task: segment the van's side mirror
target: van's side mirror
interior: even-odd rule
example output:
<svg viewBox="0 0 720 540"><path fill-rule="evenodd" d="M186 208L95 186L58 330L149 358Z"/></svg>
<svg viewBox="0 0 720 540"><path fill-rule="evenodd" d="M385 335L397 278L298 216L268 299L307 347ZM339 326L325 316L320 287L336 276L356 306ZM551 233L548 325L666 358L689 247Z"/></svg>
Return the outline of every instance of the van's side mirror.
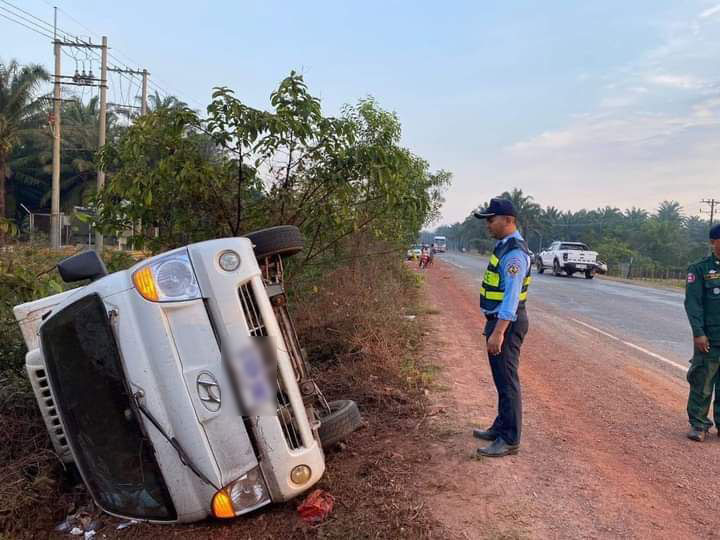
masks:
<svg viewBox="0 0 720 540"><path fill-rule="evenodd" d="M106 267L96 252L92 251L86 251L79 254L64 259L57 264L58 271L63 281L67 283L79 281L86 279L94 281L103 277L108 274Z"/></svg>

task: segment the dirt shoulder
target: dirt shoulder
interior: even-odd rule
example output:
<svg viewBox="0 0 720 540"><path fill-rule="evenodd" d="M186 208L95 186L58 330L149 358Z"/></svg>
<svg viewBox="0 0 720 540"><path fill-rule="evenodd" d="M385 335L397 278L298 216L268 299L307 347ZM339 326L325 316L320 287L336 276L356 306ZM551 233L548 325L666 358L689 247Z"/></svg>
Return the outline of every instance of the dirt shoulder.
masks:
<svg viewBox="0 0 720 540"><path fill-rule="evenodd" d="M703 445L685 439L686 419L684 411L687 389L683 379L657 369L638 353L567 322L545 309L539 301L529 303L530 330L523 348L520 371L524 396L524 419L522 447L518 455L495 460L472 458L477 442L471 436L472 426L487 427L495 417L496 397L481 335L483 320L478 308L477 292L462 273L441 262L425 272L427 301L433 313L433 357L440 370L437 390L431 394L432 457L424 472L430 478L421 494L436 518L461 538L717 538L715 513L720 503L720 495L712 479L720 475L720 438L713 436Z"/></svg>

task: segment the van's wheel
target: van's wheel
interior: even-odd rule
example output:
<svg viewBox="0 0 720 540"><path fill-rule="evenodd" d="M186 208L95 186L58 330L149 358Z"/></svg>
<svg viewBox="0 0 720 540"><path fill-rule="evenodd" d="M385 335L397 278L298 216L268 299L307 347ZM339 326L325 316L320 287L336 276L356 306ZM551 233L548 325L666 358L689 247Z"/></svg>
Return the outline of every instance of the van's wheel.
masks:
<svg viewBox="0 0 720 540"><path fill-rule="evenodd" d="M354 431L360 427L362 421L357 404L351 400L338 400L329 402L330 413L323 409L319 411L320 419L320 425L318 432L323 448L330 448L343 440Z"/></svg>
<svg viewBox="0 0 720 540"><path fill-rule="evenodd" d="M571 270L566 270L566 273L568 277L572 277L573 276L575 272Z"/></svg>
<svg viewBox="0 0 720 540"><path fill-rule="evenodd" d="M275 255L290 256L302 251L304 244L304 239L302 234L297 227L289 225L283 225L274 227L263 229L246 234L245 237L252 241L256 258L259 259Z"/></svg>
<svg viewBox="0 0 720 540"><path fill-rule="evenodd" d="M553 263L553 274L556 276L560 276L561 274L561 268L559 263L556 259Z"/></svg>
<svg viewBox="0 0 720 540"><path fill-rule="evenodd" d="M585 278L588 279L593 279L594 277L594 273L592 270L589 270L585 271Z"/></svg>
<svg viewBox="0 0 720 540"><path fill-rule="evenodd" d="M538 261L536 264L536 268L538 273L541 274L543 274L545 269L542 263L543 262Z"/></svg>

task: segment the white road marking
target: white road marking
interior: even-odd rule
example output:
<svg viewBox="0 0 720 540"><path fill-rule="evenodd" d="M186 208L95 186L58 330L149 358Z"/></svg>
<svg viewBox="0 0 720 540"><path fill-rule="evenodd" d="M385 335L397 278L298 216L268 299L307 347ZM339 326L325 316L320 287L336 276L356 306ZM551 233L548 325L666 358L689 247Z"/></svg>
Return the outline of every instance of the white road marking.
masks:
<svg viewBox="0 0 720 540"><path fill-rule="evenodd" d="M445 261L459 268L463 269L467 268L450 260L447 260Z"/></svg>
<svg viewBox="0 0 720 540"><path fill-rule="evenodd" d="M627 341L621 339L615 336L593 326L577 319L570 319L579 324L618 342L652 357L665 363L681 370L684 372L688 372L688 367L684 366L666 358L644 348Z"/></svg>

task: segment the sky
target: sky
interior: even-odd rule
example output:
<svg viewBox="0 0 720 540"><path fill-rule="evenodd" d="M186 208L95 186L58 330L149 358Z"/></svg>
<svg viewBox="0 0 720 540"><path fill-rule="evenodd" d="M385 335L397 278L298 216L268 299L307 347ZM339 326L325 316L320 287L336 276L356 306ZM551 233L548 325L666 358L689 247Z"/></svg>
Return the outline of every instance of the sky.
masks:
<svg viewBox="0 0 720 540"><path fill-rule="evenodd" d="M50 23L54 5L59 6L58 26L81 37L107 35L112 55L134 68L148 68L153 84L203 111L215 86L229 86L248 105L269 109L269 94L292 69L302 73L312 93L321 98L325 114L337 115L342 105L372 95L382 108L396 112L403 126L403 144L428 161L432 169L446 169L454 174L438 224L461 221L477 206L505 190L520 188L542 205L568 210L609 206L654 209L663 200L679 200L688 215L698 214L703 198L720 196L720 4L717 0L651 0L580 2L547 0L429 1L210 1L102 2L81 0L0 0L0 16L15 5ZM52 47L48 39L0 17L0 59L53 66ZM137 87L113 75L109 100L122 103L137 92ZM73 75L76 61L63 56L63 73Z"/></svg>

